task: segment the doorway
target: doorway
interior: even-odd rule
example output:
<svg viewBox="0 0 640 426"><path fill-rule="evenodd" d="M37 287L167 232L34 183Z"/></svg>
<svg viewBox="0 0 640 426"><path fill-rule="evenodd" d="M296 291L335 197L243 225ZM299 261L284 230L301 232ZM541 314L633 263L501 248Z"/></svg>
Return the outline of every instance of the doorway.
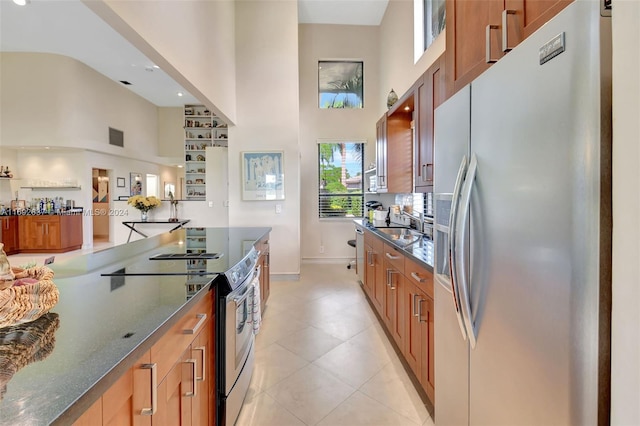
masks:
<svg viewBox="0 0 640 426"><path fill-rule="evenodd" d="M104 243L110 241L110 225L109 221L110 199L110 189L108 171L104 169L92 168L92 184L93 188L92 195L93 201L92 205L93 213L93 242L95 247L96 243Z"/></svg>

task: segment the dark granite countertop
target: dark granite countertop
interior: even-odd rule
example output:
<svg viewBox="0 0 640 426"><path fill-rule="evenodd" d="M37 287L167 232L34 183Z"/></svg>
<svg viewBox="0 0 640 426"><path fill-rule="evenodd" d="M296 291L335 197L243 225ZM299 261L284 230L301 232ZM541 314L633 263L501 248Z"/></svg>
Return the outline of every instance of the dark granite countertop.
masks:
<svg viewBox="0 0 640 426"><path fill-rule="evenodd" d="M46 334L47 349L26 365L10 356L11 350L0 351L0 425L27 424L31 425L70 424L106 390L185 313L211 290L211 283L217 274L225 272L243 257L250 247L270 232L271 228L187 228L71 259L67 262L51 265L56 273L54 280L60 292L60 300L44 320L37 324ZM221 258L207 261L207 275L198 278L200 285L197 291L188 288L189 277L185 275L155 276L100 276L123 267L151 273L169 268L186 270L186 261L148 261L149 257L161 253L179 253L191 250L188 240L196 240L209 252L225 253ZM0 329L0 344L11 345L10 329ZM18 370L11 376L15 367L18 363ZM167 262L175 262L171 267Z"/></svg>
<svg viewBox="0 0 640 426"><path fill-rule="evenodd" d="M383 232L377 227L366 219L354 219L355 223L370 231L390 244L398 248L410 258L416 261L430 271L433 272L434 258L434 245L432 240L426 237L425 237L414 243L405 247L399 245L387 234ZM407 228L402 226L396 226L400 228Z"/></svg>

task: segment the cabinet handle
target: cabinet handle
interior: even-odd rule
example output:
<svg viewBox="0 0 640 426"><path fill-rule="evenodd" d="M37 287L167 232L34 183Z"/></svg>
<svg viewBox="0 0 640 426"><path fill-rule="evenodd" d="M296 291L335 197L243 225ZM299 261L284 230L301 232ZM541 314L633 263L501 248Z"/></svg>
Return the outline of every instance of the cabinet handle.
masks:
<svg viewBox="0 0 640 426"><path fill-rule="evenodd" d="M207 318L207 314L203 313L200 313L195 316L199 319L195 326L191 329L187 329L183 330L183 334L196 334L202 325L203 325Z"/></svg>
<svg viewBox="0 0 640 426"><path fill-rule="evenodd" d="M416 272L411 272L411 277L415 279L417 281L421 283L425 282L426 280L421 278Z"/></svg>
<svg viewBox="0 0 640 426"><path fill-rule="evenodd" d="M148 416L154 415L156 413L157 409L157 363L150 364L142 364L141 367L143 369L151 369L151 378L150 382L151 388L151 408L142 408L141 415Z"/></svg>
<svg viewBox="0 0 640 426"><path fill-rule="evenodd" d="M197 396L196 377L196 360L194 359L187 359L184 363L191 364L192 372L192 391L190 392L185 392L184 396L189 397L193 397Z"/></svg>
<svg viewBox="0 0 640 426"><path fill-rule="evenodd" d="M512 50L514 48L508 46L508 15L516 15L516 10L503 10L502 15L502 29L503 27L502 36L502 51L506 53Z"/></svg>
<svg viewBox="0 0 640 426"><path fill-rule="evenodd" d="M399 256L394 256L387 252L385 252L386 257L392 260L398 259L401 257Z"/></svg>
<svg viewBox="0 0 640 426"><path fill-rule="evenodd" d="M413 294L413 299L412 314L413 316L418 317L418 312L416 308L416 300L419 295L417 294Z"/></svg>
<svg viewBox="0 0 640 426"><path fill-rule="evenodd" d="M499 26L495 25L487 25L486 28L486 63L496 63L498 59L492 59L491 56L491 30L497 29L501 28Z"/></svg>
<svg viewBox="0 0 640 426"><path fill-rule="evenodd" d="M367 261L368 265L373 267L374 266L373 259L373 252L369 251L367 251Z"/></svg>
<svg viewBox="0 0 640 426"><path fill-rule="evenodd" d="M206 373L206 347L204 346L200 346L193 349L201 352L202 375L199 377L196 376L196 380L199 381L205 381Z"/></svg>
<svg viewBox="0 0 640 426"><path fill-rule="evenodd" d="M393 284L392 280L393 280L392 276L394 273L398 273L395 270L391 269L387 269L387 285L391 290L395 290L396 288Z"/></svg>
<svg viewBox="0 0 640 426"><path fill-rule="evenodd" d="M426 301L424 300L426 299L420 299L418 303L418 314L419 322L427 322L427 321L422 319L422 302Z"/></svg>
<svg viewBox="0 0 640 426"><path fill-rule="evenodd" d="M433 180L432 178L428 178L427 175L428 170L430 167L434 167L432 163L427 163L422 165L422 181L425 182L432 182Z"/></svg>

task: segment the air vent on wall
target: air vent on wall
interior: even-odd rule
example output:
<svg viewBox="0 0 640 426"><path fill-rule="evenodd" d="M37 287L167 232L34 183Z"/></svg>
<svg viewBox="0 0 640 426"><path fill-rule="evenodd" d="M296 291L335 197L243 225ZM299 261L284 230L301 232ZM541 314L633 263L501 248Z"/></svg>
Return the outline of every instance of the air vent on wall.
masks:
<svg viewBox="0 0 640 426"><path fill-rule="evenodd" d="M109 127L109 144L121 147L125 146L124 145L124 138L123 131L119 130Z"/></svg>

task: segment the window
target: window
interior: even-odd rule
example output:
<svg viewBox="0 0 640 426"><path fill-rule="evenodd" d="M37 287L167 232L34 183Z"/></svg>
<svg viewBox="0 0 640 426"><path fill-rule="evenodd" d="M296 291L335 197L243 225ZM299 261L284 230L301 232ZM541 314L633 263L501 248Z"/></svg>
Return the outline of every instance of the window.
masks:
<svg viewBox="0 0 640 426"><path fill-rule="evenodd" d="M341 61L319 61L318 66L318 82L319 108L325 109L342 108L363 108L363 62Z"/></svg>
<svg viewBox="0 0 640 426"><path fill-rule="evenodd" d="M363 217L364 193L363 189L364 143L356 141L331 141L331 142L318 142L319 178L319 218L352 217Z"/></svg>
<svg viewBox="0 0 640 426"><path fill-rule="evenodd" d="M445 27L445 0L414 0L414 62L418 61L422 55L442 31Z"/></svg>

